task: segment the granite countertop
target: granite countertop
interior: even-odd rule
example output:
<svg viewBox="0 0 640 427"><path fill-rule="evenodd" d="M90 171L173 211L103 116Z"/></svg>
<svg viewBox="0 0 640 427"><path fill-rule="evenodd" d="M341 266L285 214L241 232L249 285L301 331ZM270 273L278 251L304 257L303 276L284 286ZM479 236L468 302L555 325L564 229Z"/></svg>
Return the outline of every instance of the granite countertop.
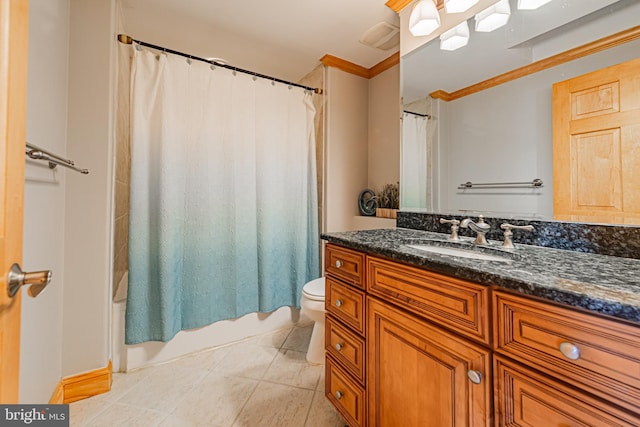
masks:
<svg viewBox="0 0 640 427"><path fill-rule="evenodd" d="M489 241L490 247L472 245L472 239L466 238L461 243L449 242L447 234L408 229L398 228L329 233L321 234L322 239L342 246L406 263L448 275L482 284L493 285L623 319L640 324L640 260L636 259L585 253L527 245L516 244L516 249L508 250L500 248L501 242ZM489 261L463 258L438 254L411 248L405 245L418 245L422 243L438 246L460 247L501 257L507 261Z"/></svg>

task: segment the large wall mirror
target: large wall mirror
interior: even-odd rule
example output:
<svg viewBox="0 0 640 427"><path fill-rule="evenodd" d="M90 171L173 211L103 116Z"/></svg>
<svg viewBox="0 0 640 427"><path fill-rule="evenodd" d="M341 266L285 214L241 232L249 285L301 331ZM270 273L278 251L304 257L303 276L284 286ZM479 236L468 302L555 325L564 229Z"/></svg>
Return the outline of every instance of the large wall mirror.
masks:
<svg viewBox="0 0 640 427"><path fill-rule="evenodd" d="M511 16L506 26L489 33L474 32L474 18L469 19L470 37L467 45L455 51L442 50L437 37L401 57L401 94L404 107L401 180L401 209L407 211L500 215L521 218L554 219L553 175L552 84L640 57L640 38L636 35L612 43L600 51L502 83L458 97L465 89L515 69L531 67L541 61L622 32L638 33L640 2L635 0L554 0L536 10L517 10L517 0L510 0ZM504 185L482 187L483 183ZM468 188L467 182L477 185Z"/></svg>

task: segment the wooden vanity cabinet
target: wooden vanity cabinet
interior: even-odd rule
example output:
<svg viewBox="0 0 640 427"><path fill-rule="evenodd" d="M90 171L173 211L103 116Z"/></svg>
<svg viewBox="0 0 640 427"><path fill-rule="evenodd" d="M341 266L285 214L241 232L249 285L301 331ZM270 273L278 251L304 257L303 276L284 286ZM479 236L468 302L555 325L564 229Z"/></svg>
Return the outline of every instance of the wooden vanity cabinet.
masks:
<svg viewBox="0 0 640 427"><path fill-rule="evenodd" d="M372 297L367 297L368 330L367 343L367 388L369 407L368 426L379 427L399 426L404 427L488 427L493 425L491 373L491 358L489 350L443 330L415 316ZM471 382L470 375L479 383Z"/></svg>
<svg viewBox="0 0 640 427"><path fill-rule="evenodd" d="M508 364L504 358L496 357L496 403L501 425L540 425L544 424L513 422L519 417L540 416L543 407L547 409L547 425L604 425L640 425L640 327L530 298L493 290L495 348L496 353L515 360L519 365ZM572 398L591 403L588 408L567 404ZM570 415L576 420L602 420L593 424L585 421L566 424L566 419ZM621 411L617 408L626 409L630 414Z"/></svg>
<svg viewBox="0 0 640 427"><path fill-rule="evenodd" d="M369 255L366 260L367 320L367 390L369 405L368 426L437 427L488 427L493 425L491 355L488 345L490 339L489 320L489 288L429 271L374 257Z"/></svg>
<svg viewBox="0 0 640 427"><path fill-rule="evenodd" d="M327 365L326 394L352 427L474 427L509 426L556 427L640 426L640 328L636 325L489 286L480 285L329 244L327 248L333 264L327 267L326 334Z"/></svg>
<svg viewBox="0 0 640 427"><path fill-rule="evenodd" d="M351 427L363 427L367 425L366 420L367 403L366 394L366 371L365 353L366 349L365 332L366 321L365 314L365 254L331 244L327 244L325 248L325 349L326 353L325 376L325 395L341 414Z"/></svg>

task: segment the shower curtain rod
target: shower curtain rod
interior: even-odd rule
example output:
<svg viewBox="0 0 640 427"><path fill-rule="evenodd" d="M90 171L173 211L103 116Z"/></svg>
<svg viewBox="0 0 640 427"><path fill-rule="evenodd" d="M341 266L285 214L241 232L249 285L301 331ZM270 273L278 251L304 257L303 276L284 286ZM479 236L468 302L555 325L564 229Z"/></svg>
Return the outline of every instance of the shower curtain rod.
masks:
<svg viewBox="0 0 640 427"><path fill-rule="evenodd" d="M124 44L131 44L134 42L142 46L174 54L194 60L196 60L235 71L273 81L305 89L313 92L317 94L322 94L323 90L320 88L315 88L299 84L276 78L225 64L216 61L203 58L155 45L135 39L125 34L119 34L117 37L118 41Z"/></svg>
<svg viewBox="0 0 640 427"><path fill-rule="evenodd" d="M422 117L429 119L431 118L431 116L427 114L422 114L406 110L403 110L404 113L406 113Z"/></svg>

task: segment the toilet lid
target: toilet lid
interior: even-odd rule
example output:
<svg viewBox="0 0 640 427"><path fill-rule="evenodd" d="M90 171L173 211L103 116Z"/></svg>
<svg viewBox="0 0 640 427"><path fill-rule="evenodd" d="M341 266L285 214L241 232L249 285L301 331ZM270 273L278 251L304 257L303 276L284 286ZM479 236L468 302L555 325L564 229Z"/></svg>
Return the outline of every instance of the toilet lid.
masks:
<svg viewBox="0 0 640 427"><path fill-rule="evenodd" d="M305 284L302 291L308 298L313 299L320 300L324 300L325 296L325 277L320 277L322 278L315 279Z"/></svg>

